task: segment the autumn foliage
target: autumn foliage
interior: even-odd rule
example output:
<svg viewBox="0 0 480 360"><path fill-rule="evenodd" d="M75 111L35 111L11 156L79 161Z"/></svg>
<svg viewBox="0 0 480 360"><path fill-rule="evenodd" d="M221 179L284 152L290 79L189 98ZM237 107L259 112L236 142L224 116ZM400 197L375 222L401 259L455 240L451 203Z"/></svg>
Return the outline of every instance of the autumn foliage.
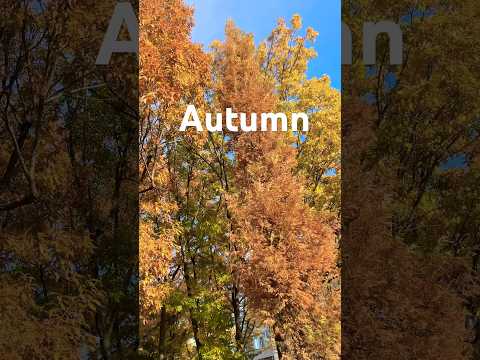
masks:
<svg viewBox="0 0 480 360"><path fill-rule="evenodd" d="M289 25L280 19L269 39L256 46L252 35L243 32L230 21L226 24L224 41L215 41L208 53L190 40L193 11L180 0L146 0L141 2L140 57L141 122L140 127L140 287L142 354L167 359L245 359L254 357L253 339L264 329L269 329L268 343L284 359L336 359L339 353L339 282L337 264L338 259L339 179L339 93L331 88L327 77L306 79L308 60L317 55L308 44L317 36L313 29L301 30L301 18L296 14ZM200 113L231 107L237 113L311 111L312 132L303 136L291 133L210 133L178 130L186 104L194 103ZM332 168L335 175L325 176Z"/></svg>
<svg viewBox="0 0 480 360"><path fill-rule="evenodd" d="M116 1L1 1L2 19L0 26L1 79L0 98L2 109L0 129L0 273L0 358L5 359L29 359L132 358L136 352L138 294L136 290L138 234L137 180L137 127L138 81L136 61L130 57L116 58L111 69L95 67L95 59Z"/></svg>
<svg viewBox="0 0 480 360"><path fill-rule="evenodd" d="M354 63L343 68L342 81L342 204L342 357L356 359L477 359L479 355L478 301L479 297L478 254L479 205L478 168L478 73L475 58L478 54L478 38L468 35L478 30L478 24L471 21L479 14L478 3L473 1L453 2L431 1L425 2L361 0L343 3L342 16L354 34ZM388 41L381 35L377 41L377 59L375 67L362 65L361 44L363 23L372 19L395 19L401 26L404 42L403 64L390 66Z"/></svg>

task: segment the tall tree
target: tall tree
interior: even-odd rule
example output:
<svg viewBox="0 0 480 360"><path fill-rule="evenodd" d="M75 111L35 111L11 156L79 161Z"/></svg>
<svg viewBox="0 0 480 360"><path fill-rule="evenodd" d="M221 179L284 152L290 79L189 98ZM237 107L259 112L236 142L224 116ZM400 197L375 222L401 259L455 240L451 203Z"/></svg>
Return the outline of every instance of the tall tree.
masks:
<svg viewBox="0 0 480 360"><path fill-rule="evenodd" d="M5 295L1 297L2 323L0 350L4 358L19 359L77 359L87 356L106 359L134 356L136 349L137 317L136 268L137 228L135 220L138 216L135 178L137 158L136 153L136 62L130 58L114 60L117 72L95 67L95 59L115 2L4 1L1 6L4 12L1 24L1 83L0 102L2 109L0 131L0 213L1 229L0 244L1 280ZM91 11L96 11L97 16L91 17Z"/></svg>
<svg viewBox="0 0 480 360"><path fill-rule="evenodd" d="M201 115L230 107L237 112L258 113L289 108L294 111L309 103L319 135L329 137L320 129L329 122L333 134L338 118L329 114L338 110L334 91L330 89L327 78L307 81L305 74L307 62L314 54L310 48L298 45L290 52L272 50L272 64L290 63L281 82L265 64L265 45L257 47L252 36L241 31L231 22L226 24L225 41L213 42L211 54L207 54L191 42L192 10L179 0L144 1L142 5L140 56L141 72L140 186L141 220L141 293L143 337L143 353L146 357L202 359L244 359L254 357L253 335L267 325L274 331L284 358L314 358L320 351L326 358L334 358L338 352L338 289L328 283L336 276L336 214L333 202L309 200L308 189L312 180L307 180L306 157L300 160L304 138L286 134L241 134L229 131L210 133L178 130L187 104L194 103ZM336 166L335 144L327 160L309 173L313 180L314 174ZM310 28L304 38L313 40L315 32ZM294 92L303 94L301 102L293 99ZM300 31L299 17L295 17L296 31ZM279 22L292 38L296 35ZM277 264L272 260L276 257L282 261ZM314 102L323 102L320 108Z"/></svg>
<svg viewBox="0 0 480 360"><path fill-rule="evenodd" d="M344 355L349 358L394 358L401 354L406 358L448 358L465 359L474 358L478 340L475 316L471 312L478 304L478 273L474 269L478 236L478 209L473 199L478 197L478 187L472 183L477 176L476 161L478 154L478 107L477 100L478 64L473 60L478 54L477 38L469 35L477 31L478 24L467 25L478 13L478 4L472 1L448 4L442 1L410 2L344 1L343 17L354 33L354 63L343 71L342 108L343 142L342 163L345 182L342 187L343 250L343 280L350 283L343 294L343 311ZM374 18L391 19L401 25L404 42L403 64L390 66L389 43L386 37L378 37L376 66L361 65L361 35L363 23Z"/></svg>

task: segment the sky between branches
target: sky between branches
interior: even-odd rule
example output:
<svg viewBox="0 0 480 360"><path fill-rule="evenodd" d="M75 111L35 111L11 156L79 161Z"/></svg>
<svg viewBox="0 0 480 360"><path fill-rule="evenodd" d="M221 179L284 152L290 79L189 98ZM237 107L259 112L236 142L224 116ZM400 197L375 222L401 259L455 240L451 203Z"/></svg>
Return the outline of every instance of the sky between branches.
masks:
<svg viewBox="0 0 480 360"><path fill-rule="evenodd" d="M308 77L319 77L324 74L328 74L332 80L332 84L335 88L340 89L341 60L341 0L329 0L325 1L311 0L294 1L288 0L187 0L187 2L195 7L195 25L192 36L194 41L202 43L206 49L214 39L224 40L224 27L228 18L232 19L244 31L253 33L257 43L266 38L276 24L277 19L283 17L288 21L296 12L302 16L304 29L310 26L320 33L314 46L319 56L310 62L308 72Z"/></svg>

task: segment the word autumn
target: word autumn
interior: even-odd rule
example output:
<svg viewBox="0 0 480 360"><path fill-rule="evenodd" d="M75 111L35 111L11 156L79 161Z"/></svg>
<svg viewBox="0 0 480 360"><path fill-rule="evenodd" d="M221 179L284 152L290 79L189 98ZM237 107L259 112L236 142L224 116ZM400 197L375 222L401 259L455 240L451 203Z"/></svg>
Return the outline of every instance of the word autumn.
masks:
<svg viewBox="0 0 480 360"><path fill-rule="evenodd" d="M108 65L113 53L134 53L138 55L139 47L138 43L139 31L139 25L132 5L128 2L118 2L115 8L102 44L100 51L96 60L96 65ZM364 23L363 28L363 61L364 65L375 65L377 59L376 48L377 37L383 33L387 35L389 39L390 55L390 64L395 65L402 64L403 60L403 35L402 30L399 24L389 21L381 21L376 23L370 22ZM342 38L341 42L342 48L342 64L351 65L353 60L353 38L352 33L347 24L342 23ZM117 40L124 22L129 32L130 40Z"/></svg>
<svg viewBox="0 0 480 360"><path fill-rule="evenodd" d="M227 108L225 114L225 122L227 130L234 132L242 131L247 132L258 131L258 125L257 123L258 117L256 113L251 113L249 123L247 123L247 113L234 113L231 108ZM288 131L288 117L283 113L262 113L260 116L260 131L278 131L279 127L279 122L281 122L280 131ZM194 127L198 131L204 130L197 111L194 105L188 105L180 127L180 131L186 131L188 127ZM309 122L307 114L303 113L292 113L290 125L292 131L300 131L307 132L309 128ZM205 126L207 131L214 132L219 132L223 131L223 113L217 113L215 123L213 125L213 115L210 113L205 113ZM298 130L298 121L302 119L302 129ZM240 126L234 124L239 122L234 120L239 120Z"/></svg>

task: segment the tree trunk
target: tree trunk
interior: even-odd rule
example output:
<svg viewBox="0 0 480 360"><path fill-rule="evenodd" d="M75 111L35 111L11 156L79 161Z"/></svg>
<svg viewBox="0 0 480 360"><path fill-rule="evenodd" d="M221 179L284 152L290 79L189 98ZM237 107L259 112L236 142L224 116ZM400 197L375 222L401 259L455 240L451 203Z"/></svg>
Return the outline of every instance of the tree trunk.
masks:
<svg viewBox="0 0 480 360"><path fill-rule="evenodd" d="M160 315L159 332L159 337L158 350L160 355L160 359L164 359L166 355L166 351L165 346L166 342L167 320L167 316L166 307L163 305L161 309Z"/></svg>

